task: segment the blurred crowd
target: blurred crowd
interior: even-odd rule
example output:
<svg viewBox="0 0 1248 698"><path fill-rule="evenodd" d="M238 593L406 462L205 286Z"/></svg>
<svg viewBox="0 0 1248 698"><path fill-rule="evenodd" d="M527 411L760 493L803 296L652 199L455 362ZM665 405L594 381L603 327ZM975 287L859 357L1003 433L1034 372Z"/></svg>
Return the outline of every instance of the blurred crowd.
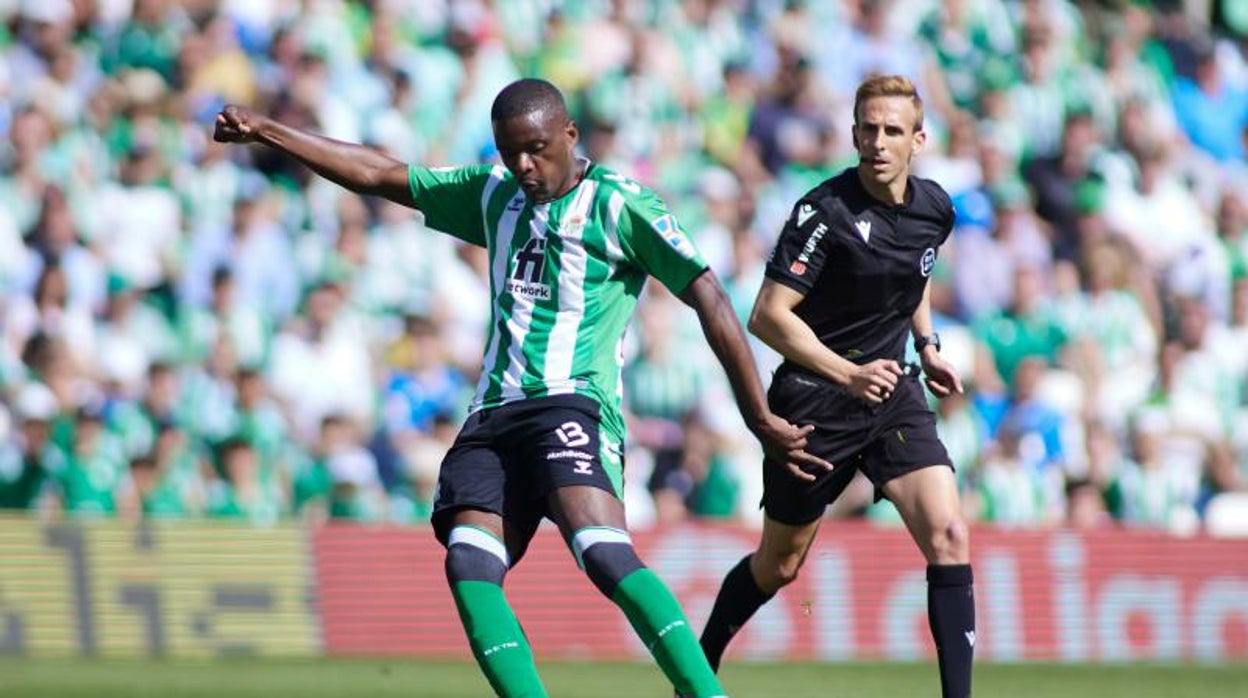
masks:
<svg viewBox="0 0 1248 698"><path fill-rule="evenodd" d="M217 0L0 0L0 507L60 515L231 517L264 524L294 517L404 523L427 520L440 459L456 433L476 383L489 303L485 253L428 229L413 211L351 194L266 150L212 143L211 122L223 103L244 103L289 123L435 166L494 159L488 112L497 89L525 74L547 77L568 94L586 155L652 186L667 198L746 318L770 249L797 196L855 161L849 137L854 87L874 72L914 78L926 100L928 143L916 171L941 183L955 199L958 223L933 276L938 329L969 390L935 406L971 519L1006 526L1125 526L1197 531L1209 501L1248 485L1248 3L1236 0L1174 2L1035 0ZM625 381L630 430L626 502L633 525L706 517L758 520L760 454L744 429L693 314L657 284L650 284L630 335ZM856 484L831 515L896 519ZM760 370L768 378L778 357L756 343Z"/></svg>

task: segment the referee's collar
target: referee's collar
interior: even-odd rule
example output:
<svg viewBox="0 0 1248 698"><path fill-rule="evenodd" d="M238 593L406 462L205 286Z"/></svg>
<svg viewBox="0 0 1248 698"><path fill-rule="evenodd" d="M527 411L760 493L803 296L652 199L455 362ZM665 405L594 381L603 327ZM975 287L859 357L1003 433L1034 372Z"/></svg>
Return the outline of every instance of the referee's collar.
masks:
<svg viewBox="0 0 1248 698"><path fill-rule="evenodd" d="M872 208L878 208L888 210L895 210L906 209L913 205L917 191L914 174L907 174L907 183L903 203L897 204L881 200L875 197L868 191L863 182L857 166L849 168L850 178L858 194Z"/></svg>

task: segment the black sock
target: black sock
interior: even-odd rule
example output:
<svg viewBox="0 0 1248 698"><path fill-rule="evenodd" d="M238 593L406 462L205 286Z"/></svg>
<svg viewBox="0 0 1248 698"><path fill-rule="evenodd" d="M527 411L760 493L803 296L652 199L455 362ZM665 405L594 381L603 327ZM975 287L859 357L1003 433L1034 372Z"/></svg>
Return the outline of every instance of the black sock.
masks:
<svg viewBox="0 0 1248 698"><path fill-rule="evenodd" d="M774 596L759 589L749 568L751 556L747 555L727 574L715 601L710 617L700 639L701 645L712 667L717 671L723 654L728 644L736 633L752 616L757 610Z"/></svg>
<svg viewBox="0 0 1248 698"><path fill-rule="evenodd" d="M937 649L943 698L966 698L971 695L971 674L975 635L975 615L972 570L970 564L960 565L931 565L927 566L929 623Z"/></svg>

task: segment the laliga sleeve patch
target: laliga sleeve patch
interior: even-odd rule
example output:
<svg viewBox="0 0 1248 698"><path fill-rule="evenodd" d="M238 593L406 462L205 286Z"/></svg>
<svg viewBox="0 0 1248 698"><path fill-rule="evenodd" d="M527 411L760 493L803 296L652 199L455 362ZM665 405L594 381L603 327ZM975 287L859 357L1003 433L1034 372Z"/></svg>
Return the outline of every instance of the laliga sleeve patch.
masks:
<svg viewBox="0 0 1248 698"><path fill-rule="evenodd" d="M691 242L680 229L674 216L670 213L661 216L651 221L650 225L674 250L687 259L692 259L696 257L696 252Z"/></svg>

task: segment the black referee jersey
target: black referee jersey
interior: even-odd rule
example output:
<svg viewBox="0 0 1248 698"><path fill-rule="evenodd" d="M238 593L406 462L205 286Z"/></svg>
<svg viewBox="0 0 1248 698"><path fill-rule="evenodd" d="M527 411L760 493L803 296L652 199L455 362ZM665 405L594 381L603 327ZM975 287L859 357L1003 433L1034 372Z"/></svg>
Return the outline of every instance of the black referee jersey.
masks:
<svg viewBox="0 0 1248 698"><path fill-rule="evenodd" d="M828 348L859 365L882 358L904 361L912 315L919 304L942 243L948 238L954 221L953 205L947 193L933 181L910 176L904 205L892 205L869 196L853 167L819 184L797 202L780 235L766 269L766 277L806 295L794 310Z"/></svg>

